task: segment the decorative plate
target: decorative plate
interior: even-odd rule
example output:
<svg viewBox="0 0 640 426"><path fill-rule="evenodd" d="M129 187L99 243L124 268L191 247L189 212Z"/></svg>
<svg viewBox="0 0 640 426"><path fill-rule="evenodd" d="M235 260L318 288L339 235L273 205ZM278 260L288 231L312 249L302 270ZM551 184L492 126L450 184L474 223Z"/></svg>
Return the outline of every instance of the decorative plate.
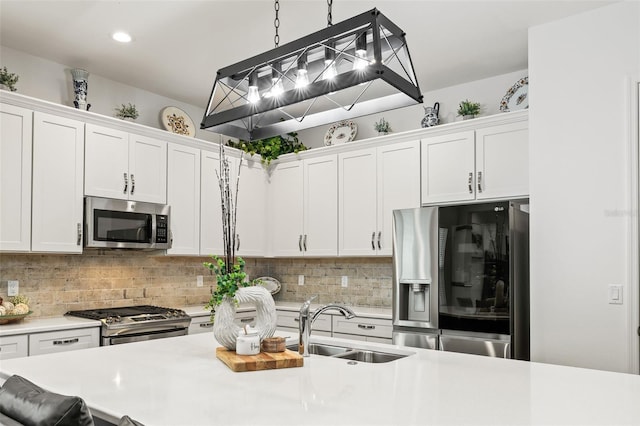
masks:
<svg viewBox="0 0 640 426"><path fill-rule="evenodd" d="M337 145L353 141L357 133L357 125L352 121L348 120L344 120L331 126L327 132L325 136L324 141L325 146Z"/></svg>
<svg viewBox="0 0 640 426"><path fill-rule="evenodd" d="M161 121L165 129L173 133L180 134L186 136L195 137L196 129L194 123L187 113L177 107L169 106L161 110L160 117Z"/></svg>
<svg viewBox="0 0 640 426"><path fill-rule="evenodd" d="M34 312L30 311L29 312L25 314L13 315L4 315L0 316L0 325L4 324L8 324L8 323L20 321L26 317Z"/></svg>
<svg viewBox="0 0 640 426"><path fill-rule="evenodd" d="M500 111L505 112L514 111L528 108L528 76L519 80L510 88L508 90L500 102Z"/></svg>
<svg viewBox="0 0 640 426"><path fill-rule="evenodd" d="M258 285L262 286L263 287L269 291L273 295L277 294L280 290L281 288L281 284L277 279L270 277L261 277L256 279L261 281Z"/></svg>

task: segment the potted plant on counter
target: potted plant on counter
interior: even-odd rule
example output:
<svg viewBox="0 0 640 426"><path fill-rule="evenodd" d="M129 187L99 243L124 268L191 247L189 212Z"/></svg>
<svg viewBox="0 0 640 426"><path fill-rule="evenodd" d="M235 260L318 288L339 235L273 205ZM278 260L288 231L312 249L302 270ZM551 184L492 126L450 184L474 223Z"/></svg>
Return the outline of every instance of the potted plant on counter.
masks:
<svg viewBox="0 0 640 426"><path fill-rule="evenodd" d="M18 90L15 86L19 79L19 76L14 73L9 73L5 65L0 71L0 88L14 92Z"/></svg>
<svg viewBox="0 0 640 426"><path fill-rule="evenodd" d="M473 118L480 113L480 103L471 102L468 99L460 102L459 107L457 113L458 115L463 117L464 120Z"/></svg>

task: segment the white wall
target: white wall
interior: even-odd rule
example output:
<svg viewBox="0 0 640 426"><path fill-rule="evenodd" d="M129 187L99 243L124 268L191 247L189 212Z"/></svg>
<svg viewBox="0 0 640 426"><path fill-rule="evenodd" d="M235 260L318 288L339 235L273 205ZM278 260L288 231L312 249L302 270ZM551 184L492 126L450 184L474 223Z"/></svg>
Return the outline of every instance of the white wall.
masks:
<svg viewBox="0 0 640 426"><path fill-rule="evenodd" d="M196 128L196 137L200 139L218 142L219 136L209 131L205 131L198 129L204 113L204 104L202 107L191 105L171 99L102 77L97 71L89 70L87 101L92 105L89 111L109 116L114 116L114 109L122 104L132 103L136 105L140 115L136 122L151 127L163 129L160 119L160 111L167 106L175 106L183 110L190 116ZM20 94L72 107L74 98L73 85L70 70L74 66L60 64L0 45L1 65L7 67L9 71L19 75L19 80L16 86Z"/></svg>
<svg viewBox="0 0 640 426"><path fill-rule="evenodd" d="M633 358L632 345L638 345L638 337L632 337L639 320L629 315L637 301L626 298L623 305L608 304L608 284L623 284L625 295L637 294L638 282L630 282L629 271L639 259L632 258L628 243L631 220L637 220L637 211L631 205L629 148L632 141L629 130L630 78L636 78L640 69L640 2L622 2L555 22L531 28L529 34L531 239L531 360L624 372L637 372L638 360Z"/></svg>
<svg viewBox="0 0 640 426"><path fill-rule="evenodd" d="M354 141L374 137L378 135L374 128L374 123L383 117L389 122L393 132L398 132L417 129L421 128L421 121L425 114L424 107L433 106L436 101L440 103L440 124L463 120L457 116L459 102L467 99L481 104L481 111L480 116L491 115L500 113L499 104L508 89L521 78L527 76L527 69L433 91L423 93L424 99L424 104L407 107L391 111L382 112L358 118L353 120L358 126L358 132ZM299 132L299 138L307 147L317 147L324 146L324 137L331 124L309 129Z"/></svg>

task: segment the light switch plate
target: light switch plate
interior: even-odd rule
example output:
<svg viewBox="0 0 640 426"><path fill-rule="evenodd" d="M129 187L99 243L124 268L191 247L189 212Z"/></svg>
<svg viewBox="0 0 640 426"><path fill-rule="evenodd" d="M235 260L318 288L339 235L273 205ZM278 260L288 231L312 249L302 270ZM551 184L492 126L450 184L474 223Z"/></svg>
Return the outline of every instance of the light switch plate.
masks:
<svg viewBox="0 0 640 426"><path fill-rule="evenodd" d="M623 304L623 289L622 285L615 285L611 284L613 285L609 285L608 292L608 300L609 304Z"/></svg>
<svg viewBox="0 0 640 426"><path fill-rule="evenodd" d="M298 275L298 284L299 286L303 286L304 284L304 277L305 279L304 275Z"/></svg>
<svg viewBox="0 0 640 426"><path fill-rule="evenodd" d="M8 290L7 292L8 296L17 296L19 292L19 281L17 280L8 280Z"/></svg>
<svg viewBox="0 0 640 426"><path fill-rule="evenodd" d="M201 275L197 275L196 280L197 278L197 287L203 287L203 276Z"/></svg>

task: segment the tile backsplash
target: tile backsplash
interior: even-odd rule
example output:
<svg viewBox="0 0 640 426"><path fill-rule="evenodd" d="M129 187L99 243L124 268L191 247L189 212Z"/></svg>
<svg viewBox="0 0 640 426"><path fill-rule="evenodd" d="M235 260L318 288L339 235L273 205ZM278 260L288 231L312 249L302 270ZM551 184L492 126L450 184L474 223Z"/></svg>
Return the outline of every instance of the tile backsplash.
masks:
<svg viewBox="0 0 640 426"><path fill-rule="evenodd" d="M49 254L0 254L0 297L7 298L7 280L19 280L20 294L28 295L33 316L44 317L61 315L70 310L143 304L173 307L205 305L216 281L202 265L209 257L181 257L135 251L96 250L79 255ZM340 302L355 306L391 308L391 279L392 267L390 258L272 259L246 259L246 271L250 277L271 276L281 281L282 290L274 296L275 301L302 302L312 295L318 294L317 303ZM196 275L204 275L204 287L196 287ZM341 276L348 276L348 288L341 287ZM304 286L298 285L298 275L305 275Z"/></svg>

